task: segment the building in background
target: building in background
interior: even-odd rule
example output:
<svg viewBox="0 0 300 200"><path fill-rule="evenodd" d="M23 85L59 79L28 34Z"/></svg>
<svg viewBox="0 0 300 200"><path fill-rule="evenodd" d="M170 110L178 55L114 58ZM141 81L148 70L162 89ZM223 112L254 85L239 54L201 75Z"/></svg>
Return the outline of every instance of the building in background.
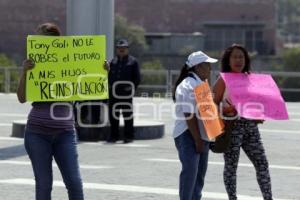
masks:
<svg viewBox="0 0 300 200"><path fill-rule="evenodd" d="M28 34L35 34L34 31L38 24L50 21L56 23L62 30L63 34L65 34L66 26L66 0L53 0L49 1L43 0L28 0L24 1L18 0L17 1L11 0L1 0L0 3L0 53L5 53L10 57L15 60L20 64L26 55L26 38Z"/></svg>
<svg viewBox="0 0 300 200"><path fill-rule="evenodd" d="M146 51L143 54L142 58L139 59L142 61L146 61L158 59L165 68L170 69L179 68L185 60L187 55L194 51L201 50L199 49L204 49L204 38L202 33L197 32L193 33L146 33L145 36L148 47Z"/></svg>
<svg viewBox="0 0 300 200"><path fill-rule="evenodd" d="M162 56L177 55L175 54L181 55L185 55L193 51L204 48L204 43L203 34L202 34L198 32L197 32L189 34L190 33L146 33L145 36L148 46L149 44L148 50L146 53L151 51L151 55L156 56Z"/></svg>
<svg viewBox="0 0 300 200"><path fill-rule="evenodd" d="M173 53L172 56L180 56L183 52L188 53L194 49L202 48L206 51L219 53L225 48L233 43L240 43L244 45L251 51L256 52L260 55L268 55L276 53L276 12L275 0L165 0L115 0L115 13L128 19L129 23L140 25L146 30L146 38L150 49L146 52L147 56L161 54L166 54L166 49ZM0 53L5 53L20 63L25 56L26 36L34 33L33 31L38 24L48 21L57 23L61 28L63 33L66 33L66 0L54 0L50 1L42 0L32 0L22 1L0 0L0 19L1 23L0 30Z"/></svg>
<svg viewBox="0 0 300 200"><path fill-rule="evenodd" d="M163 33L167 32L174 33L186 33L190 34L196 32L200 32L204 34L204 51L220 51L234 43L239 43L244 45L251 51L267 55L276 53L276 8L275 0L184 0L154 0L150 1L146 0L116 0L116 12L120 15L125 17L130 22L141 26L145 28L146 32L153 33Z"/></svg>

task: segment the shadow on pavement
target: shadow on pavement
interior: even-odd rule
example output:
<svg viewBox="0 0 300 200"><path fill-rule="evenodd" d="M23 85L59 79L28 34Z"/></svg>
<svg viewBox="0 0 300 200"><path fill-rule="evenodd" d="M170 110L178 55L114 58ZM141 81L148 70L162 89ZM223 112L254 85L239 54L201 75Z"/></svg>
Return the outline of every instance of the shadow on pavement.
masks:
<svg viewBox="0 0 300 200"><path fill-rule="evenodd" d="M2 160L7 159L14 158L22 156L27 155L24 145L22 144L23 145L9 146L11 147L0 148L0 159Z"/></svg>

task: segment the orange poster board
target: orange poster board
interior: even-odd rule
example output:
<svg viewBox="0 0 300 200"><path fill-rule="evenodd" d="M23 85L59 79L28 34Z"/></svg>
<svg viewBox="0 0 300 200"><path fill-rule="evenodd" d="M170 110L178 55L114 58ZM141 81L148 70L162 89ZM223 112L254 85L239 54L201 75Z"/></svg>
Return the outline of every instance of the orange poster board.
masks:
<svg viewBox="0 0 300 200"><path fill-rule="evenodd" d="M212 95L208 82L207 81L203 83L202 83L195 88L194 91L196 99L197 105L200 115L201 119L203 122L208 138L212 139L223 133L224 124L222 120L220 118L218 112L217 107L213 100Z"/></svg>

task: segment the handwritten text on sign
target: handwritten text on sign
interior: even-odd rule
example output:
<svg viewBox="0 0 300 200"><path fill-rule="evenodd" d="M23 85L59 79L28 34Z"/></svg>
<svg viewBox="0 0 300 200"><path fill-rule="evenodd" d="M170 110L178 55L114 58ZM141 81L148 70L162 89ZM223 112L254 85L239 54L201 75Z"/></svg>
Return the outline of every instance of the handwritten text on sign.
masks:
<svg viewBox="0 0 300 200"><path fill-rule="evenodd" d="M197 86L194 90L195 95L198 109L205 128L208 138L211 139L215 138L223 132L224 125L222 121L219 117L217 108L213 100L211 91L208 82L204 82Z"/></svg>
<svg viewBox="0 0 300 200"><path fill-rule="evenodd" d="M288 115L285 103L282 97L279 89L274 81L270 75L262 74L258 74L250 73L252 74L234 73L221 73L222 78L225 82L228 93L232 102L237 110L239 115L246 118L253 119L262 119L283 120L288 119Z"/></svg>
<svg viewBox="0 0 300 200"><path fill-rule="evenodd" d="M33 60L35 64L35 68L27 73L26 88L26 97L28 101L70 101L79 100L102 99L108 99L107 80L107 71L102 67L105 59L106 46L105 48L105 36L27 36L27 58Z"/></svg>

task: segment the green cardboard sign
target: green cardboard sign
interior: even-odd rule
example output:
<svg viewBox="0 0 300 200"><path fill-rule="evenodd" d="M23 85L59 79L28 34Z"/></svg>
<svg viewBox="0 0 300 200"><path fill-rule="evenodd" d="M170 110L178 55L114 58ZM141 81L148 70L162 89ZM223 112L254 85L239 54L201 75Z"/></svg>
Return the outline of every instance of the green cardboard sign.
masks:
<svg viewBox="0 0 300 200"><path fill-rule="evenodd" d="M108 99L108 78L107 72L103 67L104 60L106 59L106 43L105 36L31 36L31 35L27 37L27 58L33 60L35 64L35 67L27 72L26 81L26 97L27 101L37 101L41 102L52 101L70 101L104 99Z"/></svg>

